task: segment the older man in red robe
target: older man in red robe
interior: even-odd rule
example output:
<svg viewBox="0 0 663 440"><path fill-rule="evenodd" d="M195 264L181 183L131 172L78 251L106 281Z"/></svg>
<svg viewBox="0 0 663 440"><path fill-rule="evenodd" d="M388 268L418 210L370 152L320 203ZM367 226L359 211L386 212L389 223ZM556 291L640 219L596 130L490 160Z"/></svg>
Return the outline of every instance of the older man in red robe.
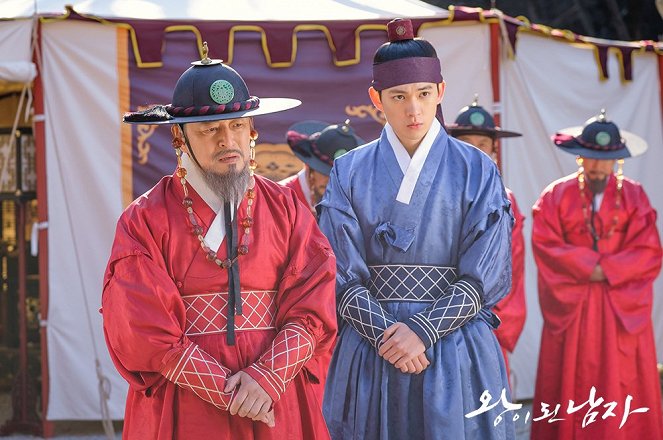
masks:
<svg viewBox="0 0 663 440"><path fill-rule="evenodd" d="M580 168L578 172L552 183L542 194L533 209L533 248L538 268L539 299L544 321L534 402L532 439L612 439L663 439L663 418L652 323L652 285L661 268L662 251L656 224L656 214L640 184L621 175L623 159L642 153L647 145L642 139L619 129L602 114L591 119L583 126L563 130L552 138L558 147L577 156ZM617 173L613 172L616 161L619 165Z"/></svg>
<svg viewBox="0 0 663 440"><path fill-rule="evenodd" d="M276 98L261 100L251 94L240 75L220 61L204 57L181 76L174 90L173 104L125 115L125 122L145 124L172 124L173 144L179 157L175 174L164 178L125 210L118 222L116 236L104 280L103 299L104 329L109 350L118 371L129 383L123 436L127 439L328 439L329 435L321 411L320 380L326 371L336 332L334 292L335 260L327 239L321 234L311 213L299 203L292 191L253 174L256 133L252 117L297 106L299 101Z"/></svg>

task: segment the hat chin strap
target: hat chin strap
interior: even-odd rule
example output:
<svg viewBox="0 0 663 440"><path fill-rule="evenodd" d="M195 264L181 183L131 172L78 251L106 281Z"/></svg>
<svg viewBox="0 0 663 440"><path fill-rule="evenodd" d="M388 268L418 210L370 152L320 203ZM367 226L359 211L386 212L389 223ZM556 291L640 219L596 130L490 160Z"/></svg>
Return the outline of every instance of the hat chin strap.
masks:
<svg viewBox="0 0 663 440"><path fill-rule="evenodd" d="M182 133L185 144L187 146L188 152L190 156L198 167L202 170L203 169L196 157L190 142L185 132L184 127L185 124L181 123L177 125L179 126Z"/></svg>

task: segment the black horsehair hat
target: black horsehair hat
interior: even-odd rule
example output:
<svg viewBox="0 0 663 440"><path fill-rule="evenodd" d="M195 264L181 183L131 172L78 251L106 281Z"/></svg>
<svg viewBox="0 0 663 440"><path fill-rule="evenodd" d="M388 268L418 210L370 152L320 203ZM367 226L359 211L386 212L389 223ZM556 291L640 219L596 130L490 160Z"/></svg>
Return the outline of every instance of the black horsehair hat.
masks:
<svg viewBox="0 0 663 440"><path fill-rule="evenodd" d="M491 114L486 111L483 107L478 105L478 95L474 94L474 99L471 105L463 107L460 111L454 123L446 127L449 134L455 137L463 135L475 134L487 136L493 138L501 138L522 136L521 133L505 130L495 125L494 119Z"/></svg>
<svg viewBox="0 0 663 440"><path fill-rule="evenodd" d="M605 109L602 109L599 115L587 120L582 127L578 126L566 128L559 131L551 137L554 143L563 151L586 158L611 160L633 157L643 154L647 148L647 142L635 134L619 129L615 123L607 120Z"/></svg>
<svg viewBox="0 0 663 440"><path fill-rule="evenodd" d="M203 42L203 58L199 61L191 62L192 66L183 73L178 80L174 90L171 105L156 105L144 111L124 113L123 122L134 124L179 124L241 118L277 112L293 108L301 104L299 100L287 98L260 98L250 95L248 88L242 77L232 68L225 64L221 60L208 58L207 42Z"/></svg>
<svg viewBox="0 0 663 440"><path fill-rule="evenodd" d="M296 156L314 170L326 175L330 174L334 160L349 151L365 143L361 138L357 136L347 120L342 124L327 124L323 122L310 120L297 123L291 126L288 130L286 138L289 145Z"/></svg>

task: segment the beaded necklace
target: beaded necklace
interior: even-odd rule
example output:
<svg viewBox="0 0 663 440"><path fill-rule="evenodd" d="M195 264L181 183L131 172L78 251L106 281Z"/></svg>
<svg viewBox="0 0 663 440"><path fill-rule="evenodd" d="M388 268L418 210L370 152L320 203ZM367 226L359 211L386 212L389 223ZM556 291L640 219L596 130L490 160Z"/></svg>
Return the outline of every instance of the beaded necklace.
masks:
<svg viewBox="0 0 663 440"><path fill-rule="evenodd" d="M198 239L207 259L223 269L230 269L240 256L248 254L249 250L249 241L251 229L254 223L252 215L252 207L255 202L256 195L255 186L255 177L254 172L257 167L257 163L255 160L255 140L251 138L250 145L249 176L249 182L245 196L247 200L246 215L239 224L244 228L244 234L240 243L237 247L237 253L235 257L231 259L229 254L225 261L218 258L216 251L212 250L206 242L203 235L204 230L197 222L193 206L193 200L189 195L186 177L187 173L186 169L181 165L181 158L182 152L181 148L176 148L178 164L176 174L179 178L183 188L184 196L182 203L187 212L193 235Z"/></svg>
<svg viewBox="0 0 663 440"><path fill-rule="evenodd" d="M614 234L618 221L618 215L621 205L623 181L624 177L622 171L623 160L618 160L619 167L616 178L617 193L615 199L614 213L610 229L601 237L597 234L588 214L588 200L590 199L585 190L585 181L584 168L582 165L582 159L579 159L579 169L577 175L578 184L581 196L583 217L587 230L594 240L595 248L599 239L609 239Z"/></svg>

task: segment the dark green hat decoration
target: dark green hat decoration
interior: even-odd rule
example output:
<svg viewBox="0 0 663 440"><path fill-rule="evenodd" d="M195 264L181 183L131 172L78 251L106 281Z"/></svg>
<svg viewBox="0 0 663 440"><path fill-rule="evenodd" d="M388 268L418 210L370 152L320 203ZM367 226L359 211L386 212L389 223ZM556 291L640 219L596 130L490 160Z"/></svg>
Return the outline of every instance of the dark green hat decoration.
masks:
<svg viewBox="0 0 663 440"><path fill-rule="evenodd" d="M504 130L499 127L495 126L494 117L482 107L478 105L478 95L475 94L472 104L461 109L454 123L446 127L450 135L455 137L468 134L476 134L488 136L492 138L501 138L522 136L522 134L516 132Z"/></svg>

